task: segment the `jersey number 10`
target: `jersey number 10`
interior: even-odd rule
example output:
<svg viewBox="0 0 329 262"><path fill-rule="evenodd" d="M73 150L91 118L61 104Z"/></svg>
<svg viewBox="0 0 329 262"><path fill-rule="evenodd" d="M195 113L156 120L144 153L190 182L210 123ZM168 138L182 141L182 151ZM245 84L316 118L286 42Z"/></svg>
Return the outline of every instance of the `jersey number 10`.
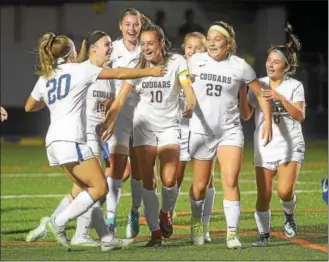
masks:
<svg viewBox="0 0 329 262"><path fill-rule="evenodd" d="M163 96L162 91L158 90L159 91L153 91L149 92L151 93L151 102L154 103L154 102L161 103L163 100Z"/></svg>
<svg viewBox="0 0 329 262"><path fill-rule="evenodd" d="M50 105L56 102L56 100L60 100L65 97L66 97L70 89L71 75L69 74L63 74L65 75L61 75L58 79L54 78L50 79L46 84L47 89L49 86L50 88L48 91L48 99L49 105Z"/></svg>

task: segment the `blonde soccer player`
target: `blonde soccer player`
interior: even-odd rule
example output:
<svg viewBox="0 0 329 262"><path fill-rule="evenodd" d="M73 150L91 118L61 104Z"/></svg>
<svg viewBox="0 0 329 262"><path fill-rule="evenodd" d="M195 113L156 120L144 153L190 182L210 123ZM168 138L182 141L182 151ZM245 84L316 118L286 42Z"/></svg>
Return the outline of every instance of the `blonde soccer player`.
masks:
<svg viewBox="0 0 329 262"><path fill-rule="evenodd" d="M126 240L120 240L110 233L106 225L100 207L95 204L106 195L108 189L103 172L97 159L91 149L86 143L86 97L88 89L97 79L130 78L137 78L145 76L159 76L166 72L161 67L157 67L153 70L147 69L142 70L124 68L120 69L105 69L94 65L87 61L83 63L76 63L77 55L74 44L69 38L63 35L57 36L52 33L46 33L39 40L38 51L40 65L38 69L39 78L25 105L25 111L30 112L35 112L47 106L50 112L50 124L46 137L46 151L50 166L60 166L74 183L82 190L73 200L55 216L46 222L47 230L51 232L59 243L70 250L70 245L66 237L65 226L71 220L86 212L89 208L93 207L92 214L95 228L101 239L101 247L102 251L123 247L132 241ZM89 54L97 55L97 65L102 65L109 59L111 47L109 43L109 38L105 33L98 36L92 35L86 39Z"/></svg>
<svg viewBox="0 0 329 262"><path fill-rule="evenodd" d="M100 138L96 132L96 126L104 121L105 117L105 112L109 107L115 96L115 92L113 80L96 80L88 89L86 99L86 116L87 120L86 125L86 143L90 148L95 156L99 160L103 150L102 149ZM96 49L96 52L88 52L91 44L99 45L105 48L110 48L109 52L111 52L112 42L110 37L105 32L99 31L95 31L87 35L89 36L83 40L79 54L77 58L77 62L84 62L88 60L91 64L98 66L102 66L99 62L103 61L100 57L103 56L101 48ZM92 208L89 209L89 210L77 218L77 224L75 233L71 240L71 246L86 246L91 247L100 246L88 234L92 224L91 218ZM81 192L81 188L74 184L71 192L72 193L64 197L51 216L42 218L40 225L29 233L26 238L26 242L33 242L47 235L46 222L52 217L54 217L67 207L72 200ZM109 61L104 61L107 65Z"/></svg>
<svg viewBox="0 0 329 262"><path fill-rule="evenodd" d="M264 101L261 97L261 84L256 78L254 70L242 59L235 55L236 49L235 35L233 27L222 21L213 24L209 29L207 35L207 52L193 55L188 61L189 65L190 75L194 78L193 87L197 100L197 105L189 124L190 131L189 148L193 163L193 182L190 189L191 217L191 235L194 245L203 245L204 241L202 219L202 215L207 188L211 175L213 159L216 154L220 164L223 193L223 204L227 227L227 248L240 248L241 244L237 236L240 214L240 197L238 183L244 140L241 124L237 98L240 87L244 84L248 84L263 107L265 119L264 132L264 144L271 140L271 113L269 103Z"/></svg>
<svg viewBox="0 0 329 262"><path fill-rule="evenodd" d="M140 41L142 51L136 66L142 68L152 67L156 65L166 65L168 72L164 77L157 79L150 77L144 78L137 81L131 80L125 81L118 96L111 107L109 117L107 122L110 123L104 136L110 135L113 131L114 120L126 101L128 95L133 89L139 94L140 100L136 108L133 121L133 145L136 150L138 162L143 183L143 194L144 212L151 234L151 238L146 246L161 246L162 240L162 236L168 238L173 234L173 229L169 211L173 208L178 193L176 179L176 174L179 161L179 155L180 151L179 142L179 130L180 126L179 105L179 94L182 86L186 95L187 101L184 114L187 116L191 114L195 105L195 99L188 74L187 65L186 61L183 56L169 53L169 43L166 39L161 28L155 25L150 25L141 31ZM157 156L160 161L160 175L162 183L162 205L159 215L159 208L158 197L156 191L156 181L153 170Z"/></svg>
<svg viewBox="0 0 329 262"><path fill-rule="evenodd" d="M240 91L240 105L241 115L244 120L249 120L254 112L255 114L254 149L254 162L256 174L257 188L257 196L255 216L256 223L259 234L259 240L253 243L252 246L259 247L267 246L270 241L270 233L271 211L270 206L272 194L273 178L278 174L278 179L277 192L284 210L284 229L285 235L289 238L295 237L297 233L297 225L295 217L296 199L296 195L294 189L299 172L304 159L305 149L305 145L301 127L301 123L305 118L305 101L303 84L292 77L298 65L297 54L301 47L299 40L292 32L292 28L289 24L286 29L288 33L290 41L284 45L274 45L269 48L265 66L267 72L267 76L259 79L263 87L263 91L262 96L271 102L272 110L273 139L266 147L262 147L261 131L264 121L264 114L257 103L253 94L249 91L247 96L246 88Z"/></svg>
<svg viewBox="0 0 329 262"><path fill-rule="evenodd" d="M185 175L185 171L187 164L191 159L189 152L188 145L190 132L189 127L189 119L182 116L181 121L180 150L180 161L179 166L177 170L177 183L179 192ZM202 53L206 52L206 37L201 33L197 32L193 32L187 34L184 39L182 46L184 52L184 56L187 60L191 58L195 53ZM202 218L204 238L205 238L205 242L210 243L211 241L209 230L209 226L210 218L213 208L215 196L215 189L213 181L213 174L212 174L206 196ZM180 95L180 108L183 113L186 100L185 102L185 96L183 90L181 90ZM176 216L174 209L172 212L172 217Z"/></svg>
<svg viewBox="0 0 329 262"><path fill-rule="evenodd" d="M127 179L130 174L128 172L129 166L128 155L130 160L131 174L131 190L132 206L128 217L128 221L126 229L126 238L133 238L137 236L139 232L139 226L140 208L142 200L142 182L139 173L138 165L136 161L135 150L130 147L132 136L132 124L134 111L139 99L135 92L131 92L117 119L113 135L104 144L105 153L104 156L106 167L105 173L107 177L109 191L106 197L107 215L106 222L111 231L115 232L116 226L116 217L117 207L120 199L122 182ZM112 68L126 67L135 59L140 55L140 50L139 37L141 28L150 21L143 14L136 9L132 8L127 8L121 15L119 21L119 28L122 34L122 38L113 42L113 51L111 55L111 64ZM115 80L116 95L119 93L123 82L122 80Z"/></svg>

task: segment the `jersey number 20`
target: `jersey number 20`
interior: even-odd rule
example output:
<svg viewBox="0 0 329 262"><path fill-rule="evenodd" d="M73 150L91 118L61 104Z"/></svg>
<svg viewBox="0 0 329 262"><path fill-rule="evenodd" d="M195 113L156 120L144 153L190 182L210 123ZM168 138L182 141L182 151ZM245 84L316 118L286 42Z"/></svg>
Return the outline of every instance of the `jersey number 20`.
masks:
<svg viewBox="0 0 329 262"><path fill-rule="evenodd" d="M47 88L51 87L50 88L48 91L48 100L50 105L56 102L56 100L60 100L65 97L66 97L70 89L71 75L69 74L63 74L65 75L61 75L58 79L54 78L50 79L46 84Z"/></svg>

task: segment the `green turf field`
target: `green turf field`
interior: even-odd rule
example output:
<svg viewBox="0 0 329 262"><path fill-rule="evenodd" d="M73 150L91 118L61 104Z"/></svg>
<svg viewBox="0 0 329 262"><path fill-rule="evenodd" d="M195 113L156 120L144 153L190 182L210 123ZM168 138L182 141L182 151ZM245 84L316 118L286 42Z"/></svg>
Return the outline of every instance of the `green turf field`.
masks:
<svg viewBox="0 0 329 262"><path fill-rule="evenodd" d="M251 145L246 145L242 170L240 176L241 204L242 209L240 223L240 238L243 246L241 250L226 250L225 233L225 220L222 210L222 199L220 183L219 168L216 168L215 182L217 193L215 204L215 211L211 220L212 243L197 247L193 246L189 241L189 212L190 208L187 193L191 180L191 169L189 169L181 191L177 206L178 215L174 222L175 226L174 236L160 248L148 248L144 246L150 234L146 225L142 224L140 235L133 244L126 249L104 253L97 249L75 249L71 252L66 251L52 240L47 238L32 244L24 243L25 237L30 230L37 226L41 217L50 215L63 196L70 191L71 185L70 181L62 175L60 169L48 167L44 148L40 146L26 146L10 145L2 143L1 147L1 260L8 260L113 260L200 260L275 260L317 260L328 261L328 212L327 205L321 200L320 180L327 176L328 164L328 141L314 141L306 143L306 157L296 189L298 193L297 218L299 226L299 236L291 240L285 239L283 231L283 216L278 197L274 194L272 202L272 232L271 245L266 248L252 248L251 244L256 238L255 225L253 211L256 198ZM118 210L118 235L123 237L130 207L130 181L124 183L121 201ZM72 237L75 222L69 223L68 237ZM93 229L92 236L97 238Z"/></svg>

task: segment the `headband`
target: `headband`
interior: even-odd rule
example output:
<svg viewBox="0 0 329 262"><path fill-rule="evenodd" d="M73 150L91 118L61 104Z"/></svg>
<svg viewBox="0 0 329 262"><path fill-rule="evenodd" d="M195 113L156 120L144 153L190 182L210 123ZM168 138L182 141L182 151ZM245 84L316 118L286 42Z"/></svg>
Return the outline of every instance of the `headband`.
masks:
<svg viewBox="0 0 329 262"><path fill-rule="evenodd" d="M57 59L56 62L57 64L61 64L65 62L65 58L67 58L70 54L71 56L72 51L75 50L75 46L73 41L70 38L69 40L70 44L70 48L68 52L63 56Z"/></svg>
<svg viewBox="0 0 329 262"><path fill-rule="evenodd" d="M282 53L284 52L282 52L278 49L273 49L272 52L276 52L282 57L286 64L289 64L287 57Z"/></svg>
<svg viewBox="0 0 329 262"><path fill-rule="evenodd" d="M108 36L107 35L105 32L101 31L97 31L96 33L90 35L85 38L87 47L88 50L89 48L92 44L95 44L98 40L104 36Z"/></svg>
<svg viewBox="0 0 329 262"><path fill-rule="evenodd" d="M219 25L214 25L212 26L211 26L209 30L215 30L221 33L226 37L230 37L230 35L228 31L223 27Z"/></svg>

